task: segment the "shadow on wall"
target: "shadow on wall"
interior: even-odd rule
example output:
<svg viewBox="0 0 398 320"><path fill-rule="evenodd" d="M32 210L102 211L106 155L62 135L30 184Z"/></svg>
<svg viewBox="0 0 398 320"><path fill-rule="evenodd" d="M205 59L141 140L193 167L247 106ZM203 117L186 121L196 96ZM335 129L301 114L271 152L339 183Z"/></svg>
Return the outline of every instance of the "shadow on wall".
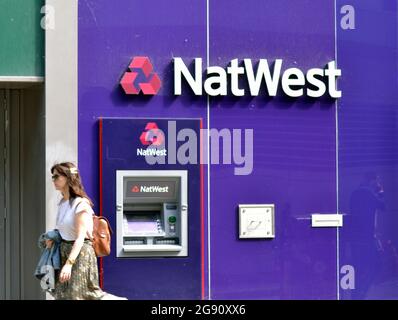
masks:
<svg viewBox="0 0 398 320"><path fill-rule="evenodd" d="M397 244L394 240L394 236L388 230L394 220L389 214L389 207L387 203L385 194L390 190L385 190L382 179L378 173L374 172L365 172L363 176L362 180L351 194L349 201L349 213L345 218L344 226L341 230L342 250L342 265L347 264L353 266L355 271L355 289L350 290L350 298L355 300L362 299L374 299L381 298L386 294L382 288L393 282L398 283L398 257Z"/></svg>

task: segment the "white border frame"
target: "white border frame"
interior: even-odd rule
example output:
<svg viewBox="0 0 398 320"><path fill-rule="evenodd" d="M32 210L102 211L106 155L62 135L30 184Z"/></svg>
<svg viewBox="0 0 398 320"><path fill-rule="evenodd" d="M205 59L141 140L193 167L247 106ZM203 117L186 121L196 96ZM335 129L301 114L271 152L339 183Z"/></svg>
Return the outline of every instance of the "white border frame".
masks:
<svg viewBox="0 0 398 320"><path fill-rule="evenodd" d="M180 201L181 207L181 243L182 249L179 251L167 251L161 252L153 250L152 247L150 252L135 252L131 257L123 255L117 258L126 259L140 257L184 257L188 256L188 176L188 170L116 170L116 190L123 190L123 179L125 176L134 177L176 177L181 179L181 183L180 187L181 195ZM122 233L117 231L122 229L122 217L119 216L123 214L123 193L116 191L116 238L117 242L116 244L117 252L116 256L124 251L121 245L122 241Z"/></svg>

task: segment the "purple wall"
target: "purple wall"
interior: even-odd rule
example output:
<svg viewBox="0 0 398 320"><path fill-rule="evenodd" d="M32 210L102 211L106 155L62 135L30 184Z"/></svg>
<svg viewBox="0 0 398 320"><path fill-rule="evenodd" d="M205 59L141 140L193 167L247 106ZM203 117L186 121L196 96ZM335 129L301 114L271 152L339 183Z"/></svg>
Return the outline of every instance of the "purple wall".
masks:
<svg viewBox="0 0 398 320"><path fill-rule="evenodd" d="M206 98L197 99L189 96L184 96L177 99L170 95L172 88L172 76L171 61L173 56L187 57L204 57L206 50L206 39L204 31L206 27L206 2L198 2L193 5L182 1L155 2L120 0L117 5L108 1L94 1L79 1L79 164L85 183L87 191L96 201L96 207L98 212L99 172L98 117L159 118L202 118L206 127ZM133 56L148 55L163 82L162 90L153 98L125 96L118 82L128 67ZM196 288L189 293L182 292L170 292L169 298L200 298L202 292L197 290L198 282L201 286L201 269L200 260L197 260L197 267L191 267L192 272L182 272L182 283L188 283L192 277L196 278L190 288ZM124 285L114 289L115 273L131 265L124 263L113 268L107 261L114 258L104 258L104 286L112 293L126 294ZM157 281L148 281L140 297L140 291L133 287L127 295L131 298L149 299L151 291L160 293L151 298L165 298L165 290L158 290ZM146 264L140 261L141 271L137 273L145 276ZM114 190L104 190L104 198L109 194L113 195ZM178 275L182 265L172 270L168 270ZM165 14L171 10L176 13ZM157 263L155 258L152 262Z"/></svg>
<svg viewBox="0 0 398 320"><path fill-rule="evenodd" d="M339 101L339 155L340 165L339 202L340 210L346 214L345 225L341 230L340 255L340 265L354 265L356 273L356 290L341 290L341 297L345 299L398 299L398 200L396 196L398 189L397 100L397 1L349 1L356 9L356 29L348 31L340 29L337 34L338 63L344 72L340 85L345 95ZM338 5L346 4L339 0Z"/></svg>
<svg viewBox="0 0 398 320"><path fill-rule="evenodd" d="M165 2L120 0L117 4L104 0L79 1L79 163L88 193L93 197L98 209L98 117L202 118L205 128L209 120L211 128L254 128L254 168L251 175L235 177L232 165L205 165L205 210L210 196L210 222L205 218L206 259L205 298L220 299L330 299L355 297L351 292L338 290L338 277L340 266L354 262L344 260L345 244L348 240L334 228L311 228L310 213L335 213L339 202L341 212L347 212L347 202L358 177L364 172L349 152L360 137L364 143L371 143L374 153L357 153L355 157L370 159L375 156L380 162L366 164L382 169L384 177L389 179L392 212L398 208L391 195L396 185L392 179L396 165L396 144L392 147L396 134L396 80L392 78L396 65L396 30L396 20L395 7L382 0L375 19L381 24L369 30L372 6L370 1L352 1L363 17L357 19L358 30L337 31L337 56L343 75L340 86L343 90L343 98L339 100L339 135L340 184L337 198L336 171L336 117L335 102L326 98L316 100L256 97L210 99L209 119L206 97L197 98L187 94L177 97L172 96L172 57L182 57L186 62L201 56L205 64L209 49L209 65L225 66L233 58L270 59L283 58L283 69L295 66L303 70L324 65L335 58L335 14L334 1L253 0L247 1L209 0L209 19L207 24L206 1L189 2L178 0ZM276 207L276 238L272 240L238 240L238 208L239 203L274 203ZM118 83L132 57L140 55L149 56L163 83L160 93L152 98L125 96ZM356 132L352 134L352 121L358 113L367 119L354 125ZM370 125L377 135L361 135L364 124ZM363 64L371 70L364 77ZM374 81L376 74L387 82ZM207 47L207 26L209 33L209 47ZM208 174L210 178L210 191L207 187ZM377 124L370 120L379 116ZM368 90L367 82L375 85ZM396 218L391 218L390 222L396 224Z"/></svg>
<svg viewBox="0 0 398 320"><path fill-rule="evenodd" d="M252 99L225 99L211 103L210 126L217 128L254 128L254 169L252 174L247 176L234 176L232 167L211 165L211 273L213 298L283 299L287 298L310 299L336 299L336 231L332 229L311 229L310 220L298 220L316 212L336 212L335 151L335 118L333 101L288 100L283 97L272 99L259 97ZM284 58L284 68L296 66L303 69L323 66L334 58L334 13L332 1L325 5L325 1L210 1L210 65L225 65L233 58ZM237 240L237 207L239 203L274 203L276 208L276 239L269 241L260 240L242 241Z"/></svg>

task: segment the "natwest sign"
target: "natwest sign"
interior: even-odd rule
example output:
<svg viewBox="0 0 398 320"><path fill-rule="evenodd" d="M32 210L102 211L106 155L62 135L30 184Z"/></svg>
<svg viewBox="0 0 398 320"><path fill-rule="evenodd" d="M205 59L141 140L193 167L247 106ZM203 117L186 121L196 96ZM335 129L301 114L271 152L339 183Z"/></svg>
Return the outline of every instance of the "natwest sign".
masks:
<svg viewBox="0 0 398 320"><path fill-rule="evenodd" d="M256 71L251 59L243 59L243 65L239 65L239 59L234 59L230 61L230 66L225 69L219 66L209 66L206 70L206 77L203 81L203 62L201 58L194 58L194 69L192 74L181 57L174 57L174 95L182 95L182 78L186 81L192 92L196 95L202 95L204 91L207 95L214 96L226 96L229 88L233 96L242 96L250 94L252 96L264 95L277 96L279 85L286 95L292 97L298 97L306 95L310 97L319 98L327 93L333 98L337 98L341 97L341 91L338 91L336 85L337 79L341 74L341 70L336 68L336 63L332 61L328 63L325 69L317 68L310 69L305 73L297 68L289 68L282 72L283 59L276 59L272 71L267 59L260 59ZM249 91L239 87L239 81L242 77L247 79Z"/></svg>
<svg viewBox="0 0 398 320"><path fill-rule="evenodd" d="M238 58L231 60L229 66L225 68L218 66L209 66L205 71L205 79L203 79L203 63L202 58L195 58L192 73L181 57L174 57L174 95L183 95L182 83L184 79L189 88L186 93L192 93L199 96L205 94L212 96L226 96L230 93L234 96L243 96L247 95L256 96L260 95L277 96L281 88L285 95L295 98L303 96L318 98L327 94L333 98L339 98L343 95L337 88L337 80L341 75L341 70L336 67L335 61L330 61L325 68L312 68L304 72L297 67L282 69L283 59L275 59L272 69L267 59L260 59L254 68L252 59L244 59L240 65ZM126 94L138 95L141 91L144 95L156 95L159 91L162 83L157 73L153 71L153 67L149 57L133 57L129 67L129 71L125 72L119 83ZM243 79L248 85L246 89L239 86Z"/></svg>
<svg viewBox="0 0 398 320"><path fill-rule="evenodd" d="M163 131L159 128L155 122L148 122L145 127L145 130L141 134L139 139L142 145L147 146L153 146L156 148L137 148L137 155L142 156L167 156L167 149L161 148L165 142L165 135Z"/></svg>
<svg viewBox="0 0 398 320"><path fill-rule="evenodd" d="M131 190L131 192L136 193L142 192L143 193L156 193L154 192L163 193L168 193L169 191L169 187L167 186L160 186L156 185L152 186L139 186L135 185Z"/></svg>
<svg viewBox="0 0 398 320"><path fill-rule="evenodd" d="M120 81L120 84L126 94L131 94L136 95L141 92L145 95L153 95L157 94L161 86L161 81L157 73L154 72L152 64L149 58L144 56L135 56L131 61L129 66L129 70L124 73ZM137 79L141 73L144 79L139 80Z"/></svg>

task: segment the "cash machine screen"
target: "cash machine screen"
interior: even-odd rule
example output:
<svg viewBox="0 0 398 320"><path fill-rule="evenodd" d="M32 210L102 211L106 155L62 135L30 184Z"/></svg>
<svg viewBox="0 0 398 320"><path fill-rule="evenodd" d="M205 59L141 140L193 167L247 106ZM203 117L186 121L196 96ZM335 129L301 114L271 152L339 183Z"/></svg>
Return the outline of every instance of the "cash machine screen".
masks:
<svg viewBox="0 0 398 320"><path fill-rule="evenodd" d="M145 215L138 215L126 214L126 220L127 232L131 234L140 233L157 233L159 228L160 214L159 212L155 213L156 212L146 212Z"/></svg>

